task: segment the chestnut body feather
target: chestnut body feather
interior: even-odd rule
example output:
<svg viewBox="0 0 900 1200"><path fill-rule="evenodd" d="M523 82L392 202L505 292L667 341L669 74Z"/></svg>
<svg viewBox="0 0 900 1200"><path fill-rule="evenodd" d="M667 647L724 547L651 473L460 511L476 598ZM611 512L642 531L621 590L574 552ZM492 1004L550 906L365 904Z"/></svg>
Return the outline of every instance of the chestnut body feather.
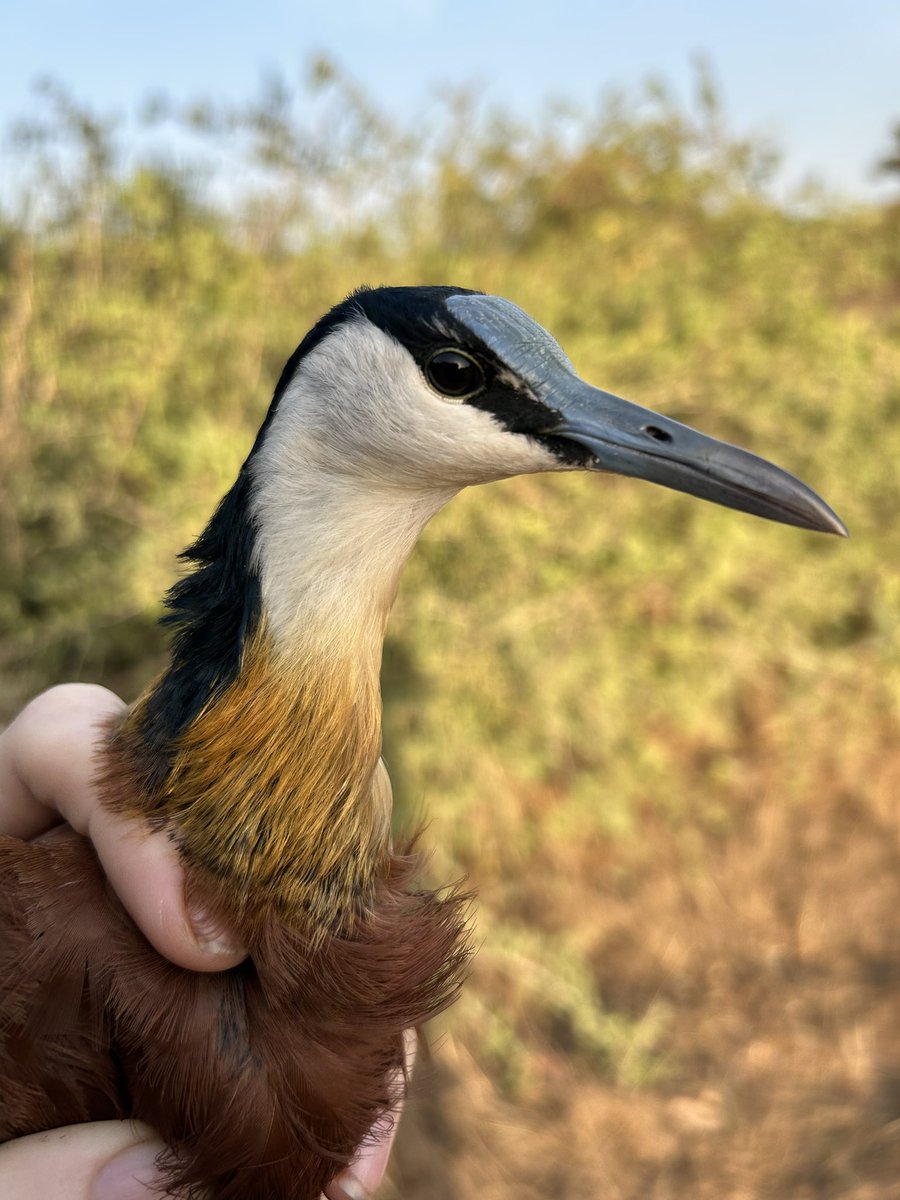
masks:
<svg viewBox="0 0 900 1200"><path fill-rule="evenodd" d="M392 851L389 833L390 786L381 759L379 674L385 625L403 565L425 523L463 487L528 472L589 468L636 475L786 523L841 533L844 526L817 495L773 465L583 383L550 335L509 302L452 288L384 288L356 293L313 327L286 366L251 454L203 534L185 555L192 568L167 599L174 634L169 667L108 734L99 785L103 804L170 836L180 849L190 901L231 929L250 954L241 966L219 975L194 975L162 959L137 931L103 878L89 843L71 833L32 844L0 837L0 1138L95 1118L140 1117L156 1128L169 1145L168 1181L225 1200L314 1200L390 1111L402 1089L403 1033L453 1002L468 956L464 894L416 891L413 853Z"/></svg>
<svg viewBox="0 0 900 1200"><path fill-rule="evenodd" d="M368 915L342 934L311 937L274 915L255 923L250 958L237 969L214 975L190 973L166 961L142 938L106 884L88 842L73 834L51 844L31 845L0 837L0 978L17 982L4 990L0 1052L0 1139L92 1119L137 1117L153 1125L173 1150L167 1162L171 1183L228 1200L315 1200L396 1100L403 1060L402 1031L452 1001L462 965L462 901L408 891L410 862L392 855L378 880Z"/></svg>

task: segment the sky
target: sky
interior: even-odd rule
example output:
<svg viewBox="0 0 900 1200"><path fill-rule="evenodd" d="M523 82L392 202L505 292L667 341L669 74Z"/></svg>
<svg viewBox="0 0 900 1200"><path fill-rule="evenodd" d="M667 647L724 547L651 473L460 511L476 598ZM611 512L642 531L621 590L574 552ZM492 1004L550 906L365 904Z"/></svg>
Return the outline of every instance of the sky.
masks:
<svg viewBox="0 0 900 1200"><path fill-rule="evenodd" d="M32 81L48 73L65 83L79 100L99 110L133 114L146 94L162 89L181 101L204 95L236 101L255 95L264 73L276 70L297 81L313 55L325 53L365 89L378 106L411 121L443 88L474 84L486 98L524 117L537 113L548 97L565 99L589 110L610 87L634 89L650 74L665 79L686 102L692 93L693 62L700 54L711 64L722 93L730 131L743 135L757 133L775 142L785 155L780 187L785 193L811 174L845 198L865 200L884 196L891 185L876 178L872 167L890 148L892 124L900 120L900 0L754 0L753 4L724 0L555 0L261 0L154 0L153 4L122 0L0 0L0 129L34 109Z"/></svg>

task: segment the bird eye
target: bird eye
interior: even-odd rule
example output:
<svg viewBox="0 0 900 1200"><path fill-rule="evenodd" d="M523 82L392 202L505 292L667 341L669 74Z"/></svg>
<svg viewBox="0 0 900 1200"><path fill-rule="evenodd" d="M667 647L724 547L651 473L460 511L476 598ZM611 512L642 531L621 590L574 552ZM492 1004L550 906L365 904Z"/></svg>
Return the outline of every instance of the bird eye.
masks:
<svg viewBox="0 0 900 1200"><path fill-rule="evenodd" d="M466 355L454 350L441 350L433 354L426 363L424 368L427 380L438 392L447 397L460 398L471 396L480 390L484 384L484 378L482 370L478 363Z"/></svg>

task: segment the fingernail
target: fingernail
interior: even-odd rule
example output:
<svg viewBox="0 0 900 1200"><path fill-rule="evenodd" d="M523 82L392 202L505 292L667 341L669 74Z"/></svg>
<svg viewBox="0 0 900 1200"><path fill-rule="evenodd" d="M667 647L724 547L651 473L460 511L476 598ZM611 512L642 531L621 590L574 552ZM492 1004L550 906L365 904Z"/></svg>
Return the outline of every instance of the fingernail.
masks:
<svg viewBox="0 0 900 1200"><path fill-rule="evenodd" d="M163 1143L151 1142L133 1147L110 1160L102 1167L94 1178L90 1194L91 1200L159 1200L164 1184L164 1178L155 1165L157 1157L164 1149Z"/></svg>
<svg viewBox="0 0 900 1200"><path fill-rule="evenodd" d="M337 1179L332 1181L326 1188L324 1194L327 1200L372 1200L369 1191L364 1187L353 1173L347 1170Z"/></svg>
<svg viewBox="0 0 900 1200"><path fill-rule="evenodd" d="M189 914L192 930L197 943L208 953L213 954L233 955L246 953L243 949L235 944L204 909L193 909Z"/></svg>

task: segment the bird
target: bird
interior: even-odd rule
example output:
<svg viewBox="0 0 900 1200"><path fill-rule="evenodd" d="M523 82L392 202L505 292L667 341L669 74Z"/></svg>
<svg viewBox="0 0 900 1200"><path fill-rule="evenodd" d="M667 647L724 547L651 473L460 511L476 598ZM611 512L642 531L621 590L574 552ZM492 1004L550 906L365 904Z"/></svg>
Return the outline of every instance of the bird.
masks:
<svg viewBox="0 0 900 1200"><path fill-rule="evenodd" d="M155 1126L169 1148L163 1162L169 1186L225 1200L315 1200L348 1163L371 1129L386 1121L405 1086L403 1035L451 1005L463 983L472 950L467 889L422 887L417 842L391 843L391 783L381 755L380 667L385 628L403 566L427 522L463 488L522 474L579 470L633 476L788 525L846 536L843 522L813 490L768 461L586 383L553 336L512 301L456 286L361 287L324 314L289 357L249 455L206 527L182 555L186 568L167 595L165 621L171 632L168 666L105 732L98 785L104 806L166 834L178 847L190 900L238 935L249 957L219 974L194 974L163 959L139 933L106 883L89 842L75 834L43 845L0 837L0 1140L87 1119L136 1118Z"/></svg>

